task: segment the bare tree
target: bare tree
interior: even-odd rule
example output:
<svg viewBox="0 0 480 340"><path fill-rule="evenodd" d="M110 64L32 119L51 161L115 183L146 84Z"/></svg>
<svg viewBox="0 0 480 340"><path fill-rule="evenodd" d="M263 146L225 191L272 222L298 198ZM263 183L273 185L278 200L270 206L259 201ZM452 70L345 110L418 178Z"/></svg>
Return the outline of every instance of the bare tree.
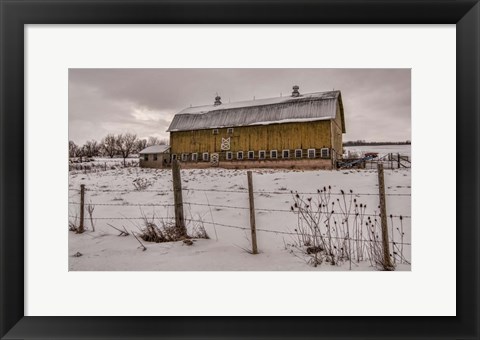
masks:
<svg viewBox="0 0 480 340"><path fill-rule="evenodd" d="M147 146L147 140L145 139L139 139L137 143L137 150L140 151L146 148Z"/></svg>
<svg viewBox="0 0 480 340"><path fill-rule="evenodd" d="M74 152L74 156L78 158L79 158L80 164L82 161L82 157L86 156L85 155L85 148L83 147L77 147Z"/></svg>
<svg viewBox="0 0 480 340"><path fill-rule="evenodd" d="M160 144L160 140L156 137L154 136L150 136L148 139L148 141L147 145L149 146L158 145Z"/></svg>
<svg viewBox="0 0 480 340"><path fill-rule="evenodd" d="M101 142L101 146L105 154L109 156L111 158L113 158L117 152L117 149L116 138L114 134L108 134L107 136L103 138Z"/></svg>
<svg viewBox="0 0 480 340"><path fill-rule="evenodd" d="M73 141L69 141L69 158L71 158L76 157L76 154L78 147Z"/></svg>
<svg viewBox="0 0 480 340"><path fill-rule="evenodd" d="M154 136L150 136L148 139L148 141L147 146L158 145L167 145L168 143L168 139L159 139L159 138Z"/></svg>
<svg viewBox="0 0 480 340"><path fill-rule="evenodd" d="M135 152L135 149L137 145L137 137L135 134L127 133L125 134L121 134L117 136L116 141L117 148L118 150L121 154L123 158L124 162L124 168L126 165L126 159L131 153Z"/></svg>
<svg viewBox="0 0 480 340"><path fill-rule="evenodd" d="M88 140L84 146L85 148L85 152L87 157L91 157L98 156L100 146L96 140Z"/></svg>

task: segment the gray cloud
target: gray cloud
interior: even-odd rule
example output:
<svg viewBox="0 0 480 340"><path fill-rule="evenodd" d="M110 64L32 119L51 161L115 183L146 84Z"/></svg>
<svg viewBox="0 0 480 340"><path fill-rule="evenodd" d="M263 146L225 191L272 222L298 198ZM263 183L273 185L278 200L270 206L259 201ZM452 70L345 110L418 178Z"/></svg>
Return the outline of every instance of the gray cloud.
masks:
<svg viewBox="0 0 480 340"><path fill-rule="evenodd" d="M299 85L302 93L333 90L341 90L344 104L347 131L343 140L394 141L411 140L411 73L409 69L69 69L69 139L81 144L90 139L100 139L108 133L134 132L140 137L156 136L160 138L168 138L166 131L174 114L186 107L211 104L217 92L224 102L273 97L290 94L292 85Z"/></svg>

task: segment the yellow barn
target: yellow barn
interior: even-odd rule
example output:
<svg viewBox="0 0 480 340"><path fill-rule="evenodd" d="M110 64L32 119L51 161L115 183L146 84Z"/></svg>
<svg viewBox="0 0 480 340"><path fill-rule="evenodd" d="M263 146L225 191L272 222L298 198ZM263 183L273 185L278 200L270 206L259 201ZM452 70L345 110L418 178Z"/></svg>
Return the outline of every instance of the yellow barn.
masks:
<svg viewBox="0 0 480 340"><path fill-rule="evenodd" d="M175 115L168 129L170 133L170 149L172 160L178 159L184 168L193 168L217 166L228 168L317 168L330 169L335 168L336 162L342 155L342 135L345 131L344 111L340 91L334 91L300 94L298 86L294 86L291 96L255 100L224 104L218 95L213 105L186 108Z"/></svg>

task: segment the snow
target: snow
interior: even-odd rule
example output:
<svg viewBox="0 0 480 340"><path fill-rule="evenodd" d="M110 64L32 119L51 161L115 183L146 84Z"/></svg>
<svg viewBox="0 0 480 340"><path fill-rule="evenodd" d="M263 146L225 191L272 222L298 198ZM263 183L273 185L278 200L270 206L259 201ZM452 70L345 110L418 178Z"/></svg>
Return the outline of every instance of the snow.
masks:
<svg viewBox="0 0 480 340"><path fill-rule="evenodd" d="M108 157L94 157L87 161L85 159L81 162L76 163L76 161L70 164L77 165L90 165L94 167L104 166L105 164L109 167L119 166L123 166L123 158L116 156L112 158ZM133 154L126 158L126 162L131 165L138 165L139 161L138 155ZM78 160L78 158L71 158L71 160Z"/></svg>
<svg viewBox="0 0 480 340"><path fill-rule="evenodd" d="M319 93L303 95L299 97L285 97L258 100L192 108L188 108L175 115L167 131L183 131L205 129L211 128L232 127L253 125L266 122L305 121L305 119L313 119L317 120L318 118L331 119L335 118L338 103L340 99L340 95L339 91L333 91L331 92Z"/></svg>
<svg viewBox="0 0 480 340"><path fill-rule="evenodd" d="M251 125L266 125L283 123L298 122L309 122L323 120L328 120L333 118L329 116L327 117L307 118L300 118L284 119L276 121L265 121L248 124Z"/></svg>
<svg viewBox="0 0 480 340"><path fill-rule="evenodd" d="M330 116L324 116L326 117L304 118L293 118L277 120L269 121L261 121L247 124L244 126L270 125L273 124L289 123L296 122L310 122L324 120L329 120L333 118ZM227 125L213 125L205 128L208 128L206 129L221 128L225 128L233 126L229 124ZM183 129L171 129L168 131L173 132L183 131L181 130ZM141 153L146 153L144 149Z"/></svg>
<svg viewBox="0 0 480 340"><path fill-rule="evenodd" d="M69 176L76 174L91 172L99 172L107 170L119 169L124 167L124 162L123 158L114 157L114 158L95 157L87 161L79 162L77 163L78 159L70 159L74 161L69 163ZM125 165L128 167L136 167L139 163L139 159L138 155L132 155L125 159Z"/></svg>
<svg viewBox="0 0 480 340"><path fill-rule="evenodd" d="M408 156L411 160L411 145L373 145L369 146L368 144L364 146L352 146L344 147L344 149L349 151L352 153L356 153L363 154L367 152L377 152L380 158L381 157L387 154L391 153L395 154L399 153L403 156Z"/></svg>
<svg viewBox="0 0 480 340"><path fill-rule="evenodd" d="M336 99L340 91L329 91L327 92L317 92L305 94L300 94L302 95L298 97L294 97L287 95L282 97L278 97L259 99L254 100L242 101L230 103L223 103L219 105L211 105L197 106L186 108L177 114L201 114L212 111L239 108L257 106L270 105L283 103L288 102L304 100L310 98L332 99Z"/></svg>
<svg viewBox="0 0 480 340"><path fill-rule="evenodd" d="M153 145L146 148L139 152L139 154L147 154L162 153L170 149L170 146L168 145Z"/></svg>
<svg viewBox="0 0 480 340"><path fill-rule="evenodd" d="M333 193L352 190L357 201L368 205L367 213L378 213L378 199L377 172L373 170L308 171L259 169L253 170L258 248L261 254L251 255L245 249L251 249L246 170L231 170L215 168L203 169L186 169L181 171L183 191L184 209L187 220L202 220L211 239L197 239L192 246L185 246L182 242L164 243L143 242L147 248L146 252L139 249L139 243L131 236L118 236L119 232L112 228L108 224L135 232L143 225L142 216L155 217L157 224L162 220L170 222L173 215L172 171L166 169L124 168L93 173L69 175L69 216L79 216L79 184L86 184L85 202L96 204L93 214L95 227L92 232L88 213L85 212L85 224L88 230L83 235L68 231L69 245L69 270L128 270L152 271L201 270L329 270L349 270L349 262L334 266L324 263L316 267L309 265L301 254L291 252L289 245L295 238L291 235L277 232L292 233L297 226L299 216L289 211L294 201L290 190L301 192L302 197L312 197L317 190L330 185ZM411 244L411 169L385 170L385 179L387 194L387 214L403 215L404 242ZM136 191L132 181L139 178L152 184L145 191ZM352 264L352 270L376 270L367 260ZM411 245L405 245L405 257L411 263ZM398 264L396 270L410 270L410 264ZM82 253L80 257L72 256L78 252ZM395 242L401 241L396 234Z"/></svg>

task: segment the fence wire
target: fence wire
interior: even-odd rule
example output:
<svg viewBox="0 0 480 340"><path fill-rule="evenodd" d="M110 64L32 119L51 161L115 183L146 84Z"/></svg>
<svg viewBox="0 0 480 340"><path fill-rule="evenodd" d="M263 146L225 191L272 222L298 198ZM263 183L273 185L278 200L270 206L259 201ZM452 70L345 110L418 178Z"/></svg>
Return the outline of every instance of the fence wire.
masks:
<svg viewBox="0 0 480 340"><path fill-rule="evenodd" d="M85 202L86 206L90 205L91 206L117 206L128 207L126 206L140 207L144 206L149 207L171 207L175 206L174 204L170 204L150 203L103 203ZM81 202L70 201L69 204L81 205Z"/></svg>
<svg viewBox="0 0 480 340"><path fill-rule="evenodd" d="M147 219L148 221L149 217L147 216L144 216L140 217L95 217L89 218L91 217L85 217L85 220L91 220L89 219L98 220L143 220ZM174 217L154 216L155 217L150 217L152 218L162 220L174 219ZM78 219L79 217L80 216L69 215L70 218Z"/></svg>
<svg viewBox="0 0 480 340"><path fill-rule="evenodd" d="M315 223L320 223L319 215L323 215L328 221L331 217L336 225L341 217L341 224L351 219L360 232L350 237L350 230L337 232L336 235L330 234L316 234L316 230L321 230L322 226L318 225L309 232L300 224L292 231L287 227L283 230L255 228L257 233L268 233L296 238L324 238L328 240L336 240L337 244L344 244L343 241L365 243L382 243L377 230L378 224L377 218L381 217L379 213L372 213L344 211L325 211L325 206L317 208L314 204L306 213L291 203L289 208L255 208L255 212L295 214L298 218L306 218L305 214ZM363 196L370 196L379 197L381 193L357 193L349 191L332 192L330 188L323 187L323 190L301 192L282 188L277 190L260 190L252 191L253 195L271 197L266 195L287 195L292 196L293 200L298 199L302 202L306 200L312 200L308 196L319 196L323 199L330 196L337 197L341 196L348 200L356 199ZM170 221L175 224L175 216L114 216L108 217L104 216L94 217L90 212L90 216L84 216L85 220L146 221ZM117 203L102 203L95 200L83 203L87 208L96 206L115 207L159 207L166 208L175 207L175 204L166 202L138 203L125 202ZM121 193L125 194L134 193L160 193L164 194L175 192L172 188L158 189L139 189L135 190L121 189L111 189L106 187L98 188L84 188L85 193ZM403 246L411 246L411 242L403 242L403 230L402 228L401 241L397 241L393 231L393 218L410 219L411 215L389 214L392 231L388 241L392 248L393 254L398 256L395 250L402 246L401 258L403 258ZM243 194L248 199L249 192L247 188L242 187L227 189L185 187L181 191L189 193L202 192L225 193L230 194L234 193ZM247 232L252 230L250 226L235 225L226 223L214 222L212 214L211 221L205 221L201 219L184 218L185 222L201 225L211 225L215 227L235 229ZM207 197L207 203L184 201L183 205L203 207L207 208L224 209L243 211L249 211L250 207L246 206L223 204L210 204ZM69 188L69 204L81 206L81 202L75 199L83 191L76 188ZM399 197L411 197L410 193L387 192L384 196ZM375 220L373 232L370 228L372 223L371 216ZM79 216L70 214L69 218L76 220ZM89 195L93 198L98 195ZM168 214L168 210L163 212Z"/></svg>
<svg viewBox="0 0 480 340"><path fill-rule="evenodd" d="M289 190L273 191L269 191L265 190L253 191L254 194L266 194L289 195L293 195L297 194L302 195L312 195L325 194L335 196L349 196L351 195L355 197L362 196L379 196L379 193L363 193L347 192L343 193L327 192L324 191L320 192L302 192ZM247 189L238 190L211 189L191 188L184 188L181 190L188 191L211 192L234 193L240 193L249 194ZM411 196L411 193L386 193L385 196Z"/></svg>
<svg viewBox="0 0 480 340"><path fill-rule="evenodd" d="M253 191L254 194L264 194L287 195L313 195L324 194L334 196L350 196L354 197L367 196L379 196L379 193L365 193L347 192L343 193L329 192L315 192L283 191L262 191ZM143 189L139 190L115 189L96 189L86 188L85 191L96 192L112 192L121 193L144 192L153 192L158 193L171 192L175 191L172 189ZM214 192L229 193L239 193L248 194L248 190L234 190L212 189L188 188L182 188L182 191ZM385 196L400 196L411 197L411 193L385 193ZM80 192L79 189L68 188L69 191L75 191Z"/></svg>
<svg viewBox="0 0 480 340"><path fill-rule="evenodd" d="M106 203L86 202L85 205L98 206L102 206L143 207L174 207L176 204L148 203ZM314 211L309 214L319 215L323 214L327 216L329 215L342 216L348 215L348 217L352 216L360 218L365 216L366 217L380 217L380 214L355 213L350 213L317 211ZM184 205L197 206L202 206L212 208L217 208L239 210L250 210L250 207L243 207L227 205L209 204L204 203L188 202L183 202ZM275 212L288 213L299 214L298 210L286 209L264 208L255 208L255 211L270 212ZM392 218L412 218L408 215L391 215L386 216ZM68 204L79 205L82 203L74 201L70 201Z"/></svg>
<svg viewBox="0 0 480 340"><path fill-rule="evenodd" d="M231 225L223 223L185 218L184 220L188 222L201 224L205 224L222 227L242 230L251 231L251 228L242 226L235 225ZM272 230L260 228L254 229L259 232L271 233L281 235L318 237L321 235L316 235L307 233L295 232L288 231ZM145 216L140 217L93 217L92 220L149 220L149 217ZM356 238L342 237L332 236L328 236L323 235L323 237L330 239L344 240L347 241L378 242L382 242L376 239ZM150 217L151 219L166 220L175 220L175 217L156 216L154 217ZM411 243L405 242L401 242L389 240L389 243L396 245L411 245ZM78 218L78 216L69 215L69 217L74 218Z"/></svg>

